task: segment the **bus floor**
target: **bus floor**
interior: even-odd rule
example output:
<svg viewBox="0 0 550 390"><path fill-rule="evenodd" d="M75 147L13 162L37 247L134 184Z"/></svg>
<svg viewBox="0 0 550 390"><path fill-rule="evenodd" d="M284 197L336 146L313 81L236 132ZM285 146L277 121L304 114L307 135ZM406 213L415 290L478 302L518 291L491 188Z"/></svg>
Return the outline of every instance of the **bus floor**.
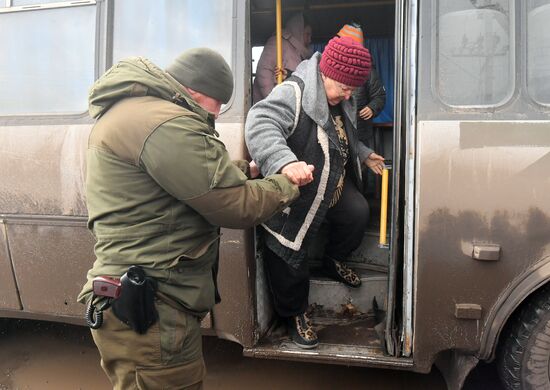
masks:
<svg viewBox="0 0 550 390"><path fill-rule="evenodd" d="M365 358L384 358L384 352L375 317L371 315L344 319L328 319L316 316L315 313L311 313L311 318L319 339L319 347L309 350L304 350L295 345L290 339L285 325L279 320L270 330L267 336L260 340L259 345L254 348L254 357L283 357L287 355L298 355L302 351L307 356L316 355L317 360L330 359L336 355L344 357Z"/></svg>

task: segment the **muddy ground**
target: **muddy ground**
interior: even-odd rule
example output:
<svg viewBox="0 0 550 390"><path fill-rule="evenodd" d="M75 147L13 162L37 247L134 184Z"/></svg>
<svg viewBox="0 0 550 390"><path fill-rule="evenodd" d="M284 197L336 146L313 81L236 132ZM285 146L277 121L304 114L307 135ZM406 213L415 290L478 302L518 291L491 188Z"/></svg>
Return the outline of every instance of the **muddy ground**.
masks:
<svg viewBox="0 0 550 390"><path fill-rule="evenodd" d="M100 368L98 354L87 329L82 327L60 324L32 321L11 321L6 332L0 333L0 390L16 389L57 390L99 390L112 388ZM405 389L444 390L445 386L442 377L435 369L428 375L397 371L338 366L252 359L242 357L240 345L207 336L204 340L205 361L209 370L204 389L255 389L269 390L283 389L288 390L357 389L398 390ZM474 382L467 385L466 390L498 390L494 369L489 366L477 370L473 375Z"/></svg>

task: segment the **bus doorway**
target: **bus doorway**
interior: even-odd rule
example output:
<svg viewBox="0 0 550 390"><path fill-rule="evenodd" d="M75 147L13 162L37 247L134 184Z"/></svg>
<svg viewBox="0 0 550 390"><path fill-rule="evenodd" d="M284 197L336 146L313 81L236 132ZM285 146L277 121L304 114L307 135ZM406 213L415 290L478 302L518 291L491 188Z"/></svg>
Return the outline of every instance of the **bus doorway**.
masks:
<svg viewBox="0 0 550 390"><path fill-rule="evenodd" d="M402 298L403 265L401 256L403 244L398 237L399 192L395 185L400 168L392 162L399 162L400 138L395 136L394 97L396 5L394 0L369 2L363 1L329 2L317 3L298 0L284 2L282 13L282 25L298 13L303 14L312 31L311 44L313 51L322 52L325 45L347 23L358 23L362 28L366 46L371 53L374 66L385 88L386 96L383 108L367 129L360 129L359 137L366 145L385 158L387 169L387 180L374 174L365 166L363 170L363 186L360 190L369 203L370 218L360 247L351 254L348 265L360 274L362 285L360 289L351 289L324 276L322 269L322 260L329 227L323 225L308 249L308 263L310 271L309 315L319 336L320 344L314 355L305 352L303 358L335 362L339 359L348 364L372 359L376 362L396 356L403 356L401 324ZM259 231L256 255L256 303L257 347L245 349L246 354L259 357L289 357L300 355L300 350L291 343L282 324L273 310L265 273L261 236ZM276 2L271 0L251 0L250 16L251 36L252 84L264 46L276 30ZM393 313L399 313L396 319Z"/></svg>

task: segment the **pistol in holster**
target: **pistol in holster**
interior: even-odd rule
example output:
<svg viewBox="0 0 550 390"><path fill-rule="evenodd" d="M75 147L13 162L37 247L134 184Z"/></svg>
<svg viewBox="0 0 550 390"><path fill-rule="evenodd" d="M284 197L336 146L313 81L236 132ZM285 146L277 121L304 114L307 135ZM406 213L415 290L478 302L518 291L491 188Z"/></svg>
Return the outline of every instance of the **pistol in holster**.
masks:
<svg viewBox="0 0 550 390"><path fill-rule="evenodd" d="M91 329L97 329L101 327L103 319L102 312L109 307L111 307L115 316L139 334L143 334L158 320L158 313L156 309L154 301L157 288L157 284L156 280L146 275L144 270L139 266L132 265L128 270L120 279L107 277L103 276L97 277L92 281L93 289L93 295L88 306L86 314L86 320Z"/></svg>

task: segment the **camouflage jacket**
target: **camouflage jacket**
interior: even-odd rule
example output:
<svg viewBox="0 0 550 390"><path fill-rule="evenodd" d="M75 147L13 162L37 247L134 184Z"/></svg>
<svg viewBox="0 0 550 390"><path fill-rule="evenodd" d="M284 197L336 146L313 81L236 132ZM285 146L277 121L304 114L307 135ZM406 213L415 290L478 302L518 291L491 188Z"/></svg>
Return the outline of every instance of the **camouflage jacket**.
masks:
<svg viewBox="0 0 550 390"><path fill-rule="evenodd" d="M101 275L119 277L133 264L141 265L149 275L157 279L160 291L191 312L203 315L215 304L215 271L217 264L219 240L219 227L246 228L259 224L284 208L299 195L298 188L282 175L273 175L261 180L249 180L239 167L249 165L233 163L213 126L213 117L194 102L178 82L145 58L131 58L115 65L95 83L90 92L89 103L90 116L98 119L90 135L87 153L86 194L89 218L88 225L97 240L95 247L96 260L88 274L88 280L79 296L79 301L84 302L90 297L92 278Z"/></svg>

